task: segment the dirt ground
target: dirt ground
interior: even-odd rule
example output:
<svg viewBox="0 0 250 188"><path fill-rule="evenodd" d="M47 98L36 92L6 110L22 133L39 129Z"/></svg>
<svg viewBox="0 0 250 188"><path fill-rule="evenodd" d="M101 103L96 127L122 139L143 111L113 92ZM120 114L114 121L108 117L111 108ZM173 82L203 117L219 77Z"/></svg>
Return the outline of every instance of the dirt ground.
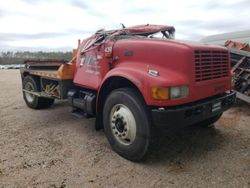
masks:
<svg viewBox="0 0 250 188"><path fill-rule="evenodd" d="M133 163L122 158L111 150L103 131L96 132L94 128L94 119L80 119L70 114L67 102L56 102L52 108L43 110L33 110L26 107L22 97L19 70L0 70L0 187L42 187L60 188L68 187L174 187L250 187L250 106L245 104L236 106L225 113L213 129L192 128L176 131L162 131L160 146L141 163Z"/></svg>

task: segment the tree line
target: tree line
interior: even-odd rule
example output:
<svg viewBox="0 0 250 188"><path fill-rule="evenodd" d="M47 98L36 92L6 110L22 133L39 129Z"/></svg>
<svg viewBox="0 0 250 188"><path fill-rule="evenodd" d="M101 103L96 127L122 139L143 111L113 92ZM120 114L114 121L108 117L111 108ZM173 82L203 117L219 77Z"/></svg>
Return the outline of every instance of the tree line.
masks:
<svg viewBox="0 0 250 188"><path fill-rule="evenodd" d="M45 52L41 51L33 52L28 51L16 52L9 51L5 52L0 52L0 64L21 64L27 59L50 59L67 60L67 61L71 60L72 56L72 52Z"/></svg>

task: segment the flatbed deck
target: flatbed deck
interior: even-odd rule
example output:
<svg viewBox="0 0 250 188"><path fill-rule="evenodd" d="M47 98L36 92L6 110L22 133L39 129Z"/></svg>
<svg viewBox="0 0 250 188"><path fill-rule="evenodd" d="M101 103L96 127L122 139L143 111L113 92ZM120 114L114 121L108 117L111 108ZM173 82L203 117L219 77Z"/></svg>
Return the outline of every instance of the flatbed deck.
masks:
<svg viewBox="0 0 250 188"><path fill-rule="evenodd" d="M65 71L63 72L60 68L57 70L41 70L23 69L24 72L29 72L29 74L37 76L41 76L42 77L55 79L62 80L72 80L73 78L73 74L70 73L72 72L65 73Z"/></svg>
<svg viewBox="0 0 250 188"><path fill-rule="evenodd" d="M48 78L62 80L73 80L75 66L71 63L66 62L68 61L62 60L28 60L24 62L25 64L25 68L22 69L21 72L23 74L27 73L33 75Z"/></svg>

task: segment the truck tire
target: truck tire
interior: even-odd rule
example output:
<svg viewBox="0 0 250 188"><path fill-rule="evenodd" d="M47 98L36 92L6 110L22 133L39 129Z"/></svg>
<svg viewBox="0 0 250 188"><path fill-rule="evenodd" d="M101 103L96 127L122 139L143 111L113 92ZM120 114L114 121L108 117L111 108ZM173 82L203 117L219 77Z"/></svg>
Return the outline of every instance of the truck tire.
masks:
<svg viewBox="0 0 250 188"><path fill-rule="evenodd" d="M41 109L50 107L54 103L54 99L47 98L43 97L38 97L40 96L33 95L24 91L23 92L23 97L27 106L33 109ZM39 81L38 79L31 76L26 76L23 81L23 89L30 91L32 91L36 92L40 91L40 86Z"/></svg>
<svg viewBox="0 0 250 188"><path fill-rule="evenodd" d="M111 92L107 98L104 105L103 114L103 118L104 130L107 138L113 150L123 157L129 160L134 161L139 161L144 157L148 150L151 144L152 136L151 126L148 114L144 102L141 97L136 90L129 88L124 88L120 89L117 89Z"/></svg>
<svg viewBox="0 0 250 188"><path fill-rule="evenodd" d="M213 127L213 124L217 121L219 120L223 113L221 113L217 115L203 121L198 123L197 125L204 128L208 128Z"/></svg>

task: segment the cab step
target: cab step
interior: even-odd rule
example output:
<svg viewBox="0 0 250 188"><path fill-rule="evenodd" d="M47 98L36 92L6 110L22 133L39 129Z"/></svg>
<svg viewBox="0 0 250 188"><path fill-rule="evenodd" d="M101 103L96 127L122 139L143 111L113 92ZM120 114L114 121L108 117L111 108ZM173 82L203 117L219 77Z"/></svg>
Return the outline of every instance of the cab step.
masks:
<svg viewBox="0 0 250 188"><path fill-rule="evenodd" d="M78 118L84 118L85 116L82 110L76 108L72 108L70 111L72 115Z"/></svg>

